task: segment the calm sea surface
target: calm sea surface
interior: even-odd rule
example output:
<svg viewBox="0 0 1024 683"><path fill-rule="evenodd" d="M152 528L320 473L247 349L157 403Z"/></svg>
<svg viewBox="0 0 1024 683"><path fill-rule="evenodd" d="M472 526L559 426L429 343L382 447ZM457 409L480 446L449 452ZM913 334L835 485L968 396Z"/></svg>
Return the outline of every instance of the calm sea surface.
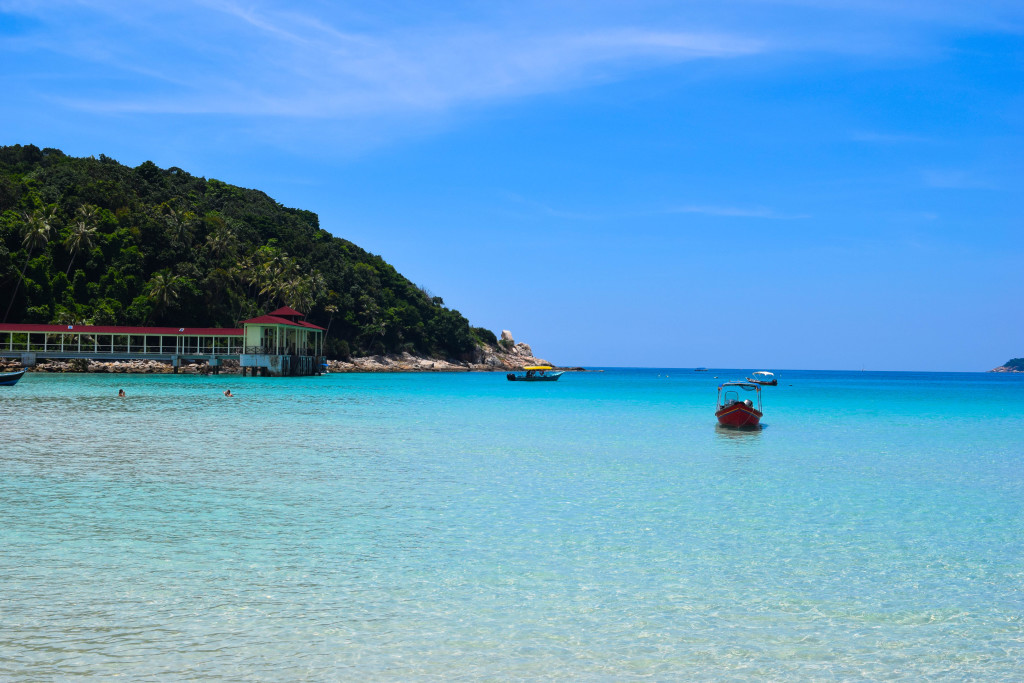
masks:
<svg viewBox="0 0 1024 683"><path fill-rule="evenodd" d="M502 374L333 375L296 379L176 376L28 375L14 388L0 388L0 680L122 677L126 680L632 680L1020 680L1024 675L1024 375L780 371L780 386L764 388L765 428L758 432L718 431L713 415L717 383L741 372L613 369L566 375L557 384L508 383Z"/></svg>

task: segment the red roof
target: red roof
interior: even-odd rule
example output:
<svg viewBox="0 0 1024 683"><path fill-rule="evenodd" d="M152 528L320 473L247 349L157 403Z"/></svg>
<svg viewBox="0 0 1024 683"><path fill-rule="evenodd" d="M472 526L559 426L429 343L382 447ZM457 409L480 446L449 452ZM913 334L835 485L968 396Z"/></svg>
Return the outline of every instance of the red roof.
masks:
<svg viewBox="0 0 1024 683"><path fill-rule="evenodd" d="M270 314L266 314L255 318L243 321L243 325L247 324L280 325L292 326L302 328L320 330L324 330L324 328L302 321L295 321L287 319Z"/></svg>
<svg viewBox="0 0 1024 683"><path fill-rule="evenodd" d="M287 306L285 306L269 313L268 315L287 318L292 317L305 318L304 314L301 313Z"/></svg>
<svg viewBox="0 0 1024 683"><path fill-rule="evenodd" d="M176 336L180 335L201 336L240 336L244 333L243 329L230 328L158 327L112 326L34 324L0 323L0 332L68 333L103 334Z"/></svg>

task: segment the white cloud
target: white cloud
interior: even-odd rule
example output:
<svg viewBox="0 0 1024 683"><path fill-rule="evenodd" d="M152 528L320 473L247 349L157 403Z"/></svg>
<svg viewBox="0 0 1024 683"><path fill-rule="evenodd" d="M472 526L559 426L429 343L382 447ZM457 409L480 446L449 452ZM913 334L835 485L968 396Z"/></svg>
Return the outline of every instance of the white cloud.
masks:
<svg viewBox="0 0 1024 683"><path fill-rule="evenodd" d="M922 172L923 183L927 187L941 189L998 189L995 185L967 171L954 169L927 169Z"/></svg>
<svg viewBox="0 0 1024 683"><path fill-rule="evenodd" d="M380 29L347 30L336 15L316 16L278 8L228 2L184 4L177 10L129 7L117 2L72 7L86 18L61 24L35 37L36 47L140 79L143 86L104 93L106 78L73 92L53 93L52 101L96 112L252 115L338 118L419 111L444 111L461 105L534 95L620 78L639 68L699 59L719 59L753 55L766 48L762 42L723 32L594 25L542 28L531 25L504 27L492 23L432 22Z"/></svg>
<svg viewBox="0 0 1024 683"><path fill-rule="evenodd" d="M765 207L745 207L698 205L687 205L670 209L667 213L698 214L721 217L744 218L753 218L785 220L805 219L811 217L807 214L784 214Z"/></svg>
<svg viewBox="0 0 1024 683"><path fill-rule="evenodd" d="M1024 29L1024 6L1017 0L980 0L972 3L960 0L746 0L747 4L773 6L777 8L787 6L830 13L840 16L870 18L877 22L894 21L943 25L961 28L972 27L988 30L1019 32Z"/></svg>
<svg viewBox="0 0 1024 683"><path fill-rule="evenodd" d="M517 193L511 192L502 192L503 196L512 203L521 205L538 214L551 217L575 221L593 221L610 217L606 214L587 213L576 211L571 211L554 207L544 203L523 196Z"/></svg>
<svg viewBox="0 0 1024 683"><path fill-rule="evenodd" d="M866 142L882 144L898 144L931 143L935 141L931 139L923 136L911 134L895 133L884 133L872 131L856 131L851 134L851 139L860 142Z"/></svg>

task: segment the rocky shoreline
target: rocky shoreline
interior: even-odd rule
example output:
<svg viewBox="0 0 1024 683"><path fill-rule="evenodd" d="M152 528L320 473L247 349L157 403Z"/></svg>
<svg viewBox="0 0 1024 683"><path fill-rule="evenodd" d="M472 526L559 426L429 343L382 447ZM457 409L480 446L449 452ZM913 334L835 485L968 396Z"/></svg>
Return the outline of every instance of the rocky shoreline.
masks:
<svg viewBox="0 0 1024 683"><path fill-rule="evenodd" d="M1003 365L990 370L989 372L1002 373L1019 373L1024 372L1024 358L1012 358Z"/></svg>
<svg viewBox="0 0 1024 683"><path fill-rule="evenodd" d="M506 372L518 370L530 365L554 365L545 360L536 357L528 344L514 342L508 332L504 331L498 346L487 345L477 348L472 361L464 361L416 356L410 353L356 357L345 360L327 360L327 373L446 372ZM44 361L26 368L29 372L86 373L169 374L174 371L170 363L152 360L99 361L86 359ZM204 363L193 362L179 366L178 374L209 374L213 371ZM217 374L242 374L237 361L223 360ZM22 369L20 362L0 360L0 372ZM558 367L562 370L583 371L581 367Z"/></svg>

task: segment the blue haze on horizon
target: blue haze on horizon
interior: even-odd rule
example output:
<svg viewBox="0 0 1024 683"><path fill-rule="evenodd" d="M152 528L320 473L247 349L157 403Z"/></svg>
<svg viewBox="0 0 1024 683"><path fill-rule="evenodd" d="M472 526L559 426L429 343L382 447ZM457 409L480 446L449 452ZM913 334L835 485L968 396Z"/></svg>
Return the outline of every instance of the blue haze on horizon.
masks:
<svg viewBox="0 0 1024 683"><path fill-rule="evenodd" d="M145 161L264 191L281 204L318 212L322 227L382 257L479 326L511 331L551 361L581 365L981 371L1024 353L1024 245L1024 4L1018 2L761 0L596 2L311 3L190 1L154 6L118 0L35 2L0 0L0 144L33 144L80 156L104 154L133 167Z"/></svg>

